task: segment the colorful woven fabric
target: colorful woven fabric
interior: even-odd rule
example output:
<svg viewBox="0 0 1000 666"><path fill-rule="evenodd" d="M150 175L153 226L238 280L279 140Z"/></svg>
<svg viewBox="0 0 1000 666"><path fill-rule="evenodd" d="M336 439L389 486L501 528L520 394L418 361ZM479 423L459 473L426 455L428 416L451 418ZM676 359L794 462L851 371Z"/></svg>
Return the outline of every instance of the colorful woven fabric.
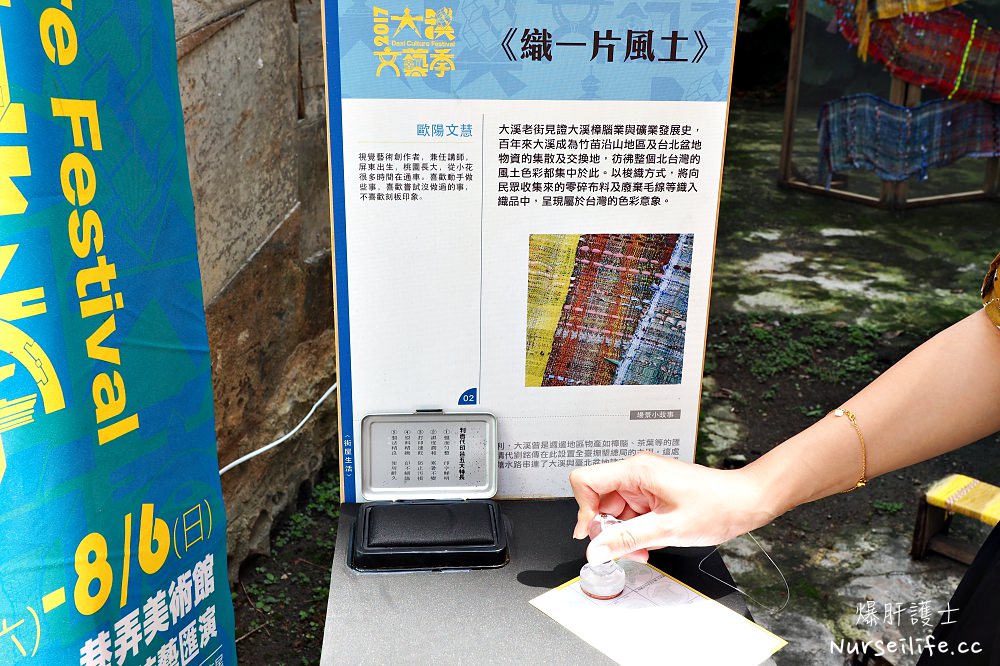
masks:
<svg viewBox="0 0 1000 666"><path fill-rule="evenodd" d="M526 386L541 386L544 373L552 348L554 334L566 301L566 296L569 289L580 235L532 235L529 246L528 303L526 368Z"/></svg>
<svg viewBox="0 0 1000 666"><path fill-rule="evenodd" d="M693 235L686 234L678 237L673 253L663 271L663 276L653 295L636 332L620 364L614 380L614 384L679 384L682 376L684 344L693 248Z"/></svg>
<svg viewBox="0 0 1000 666"><path fill-rule="evenodd" d="M861 169L872 170L884 181L901 181L916 176L926 179L928 168L948 165L963 157L1000 157L1000 107L982 102L961 102L937 100L912 108L895 105L872 95L864 94L845 97L825 104L819 112L820 176L826 183L833 172Z"/></svg>
<svg viewBox="0 0 1000 666"><path fill-rule="evenodd" d="M1000 34L953 8L931 13L902 15L892 19L872 21L867 46L861 53L881 62L895 76L909 83L930 87L953 99L972 99L1000 102ZM864 43L863 30L859 28L854 0L827 0L836 7L838 30L852 44Z"/></svg>
<svg viewBox="0 0 1000 666"><path fill-rule="evenodd" d="M663 234L598 234L579 236L531 235L529 247L529 281L526 386L607 385L618 383L679 383L690 268L689 249L685 272L681 247L690 245L691 236ZM557 302L560 314L553 327L551 308ZM573 243L572 261L566 262L566 247ZM538 365L544 357L545 367L539 378Z"/></svg>
<svg viewBox="0 0 1000 666"><path fill-rule="evenodd" d="M856 0L855 15L859 17L858 26L859 38L858 45L860 58L867 60L872 24L875 19L890 19L910 14L936 12L958 4L963 0Z"/></svg>

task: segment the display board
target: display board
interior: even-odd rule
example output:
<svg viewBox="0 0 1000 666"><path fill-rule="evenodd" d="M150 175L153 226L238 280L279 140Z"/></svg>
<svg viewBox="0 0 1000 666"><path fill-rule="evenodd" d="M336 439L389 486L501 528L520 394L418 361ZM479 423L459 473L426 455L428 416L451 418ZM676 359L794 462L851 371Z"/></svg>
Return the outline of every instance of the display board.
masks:
<svg viewBox="0 0 1000 666"><path fill-rule="evenodd" d="M227 579L225 515L219 483L210 370L178 85L172 10L170 2L0 0L0 351L0 664L160 665L236 665L233 614Z"/></svg>
<svg viewBox="0 0 1000 666"><path fill-rule="evenodd" d="M575 467L623 458L644 449L690 461L694 455L737 10L736 0L663 3L544 1L496 3L458 1L435 7L401 0L324 3L328 85L343 498L360 502L357 438L365 415L432 409L494 413L499 423L499 497L568 496L568 473Z"/></svg>

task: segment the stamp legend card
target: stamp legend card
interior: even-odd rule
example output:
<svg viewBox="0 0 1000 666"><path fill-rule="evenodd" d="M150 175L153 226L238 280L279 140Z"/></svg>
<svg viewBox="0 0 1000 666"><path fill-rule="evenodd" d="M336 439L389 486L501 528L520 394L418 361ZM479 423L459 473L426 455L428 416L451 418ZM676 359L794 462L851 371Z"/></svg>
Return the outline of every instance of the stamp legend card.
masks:
<svg viewBox="0 0 1000 666"><path fill-rule="evenodd" d="M426 499L467 499L475 497L492 497L496 490L497 472L496 422L492 415L483 414L417 414L367 416L362 423L361 461L364 471L363 497L367 500Z"/></svg>

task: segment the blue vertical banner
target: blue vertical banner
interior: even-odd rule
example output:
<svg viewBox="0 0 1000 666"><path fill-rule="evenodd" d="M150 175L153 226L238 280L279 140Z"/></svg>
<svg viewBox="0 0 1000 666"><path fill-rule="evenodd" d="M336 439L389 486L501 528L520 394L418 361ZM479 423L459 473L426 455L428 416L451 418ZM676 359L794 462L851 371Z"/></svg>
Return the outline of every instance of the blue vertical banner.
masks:
<svg viewBox="0 0 1000 666"><path fill-rule="evenodd" d="M0 663L169 666L236 664L233 614L226 573L225 518L218 473L210 367L178 85L172 9L170 2L0 0Z"/></svg>

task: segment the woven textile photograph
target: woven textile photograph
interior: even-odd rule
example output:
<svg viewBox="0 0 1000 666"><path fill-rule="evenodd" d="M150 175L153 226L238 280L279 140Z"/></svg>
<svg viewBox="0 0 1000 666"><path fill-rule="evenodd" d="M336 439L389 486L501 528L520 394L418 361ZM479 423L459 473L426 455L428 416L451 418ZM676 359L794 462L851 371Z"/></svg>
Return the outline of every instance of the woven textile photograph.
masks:
<svg viewBox="0 0 1000 666"><path fill-rule="evenodd" d="M532 235L529 240L528 297L525 386L583 386L625 384L675 384L681 381L693 238L692 234L628 234Z"/></svg>
<svg viewBox="0 0 1000 666"><path fill-rule="evenodd" d="M827 0L836 8L838 29L846 41L859 46L862 57L870 56L884 65L889 72L908 83L929 87L950 98L1000 102L1000 35L988 26L954 8L927 13L904 14L891 19L871 21L869 35L864 35L864 26L859 27L855 0Z"/></svg>
<svg viewBox="0 0 1000 666"><path fill-rule="evenodd" d="M818 123L820 150L819 162L821 182L827 183L832 173L858 169L874 171L881 180L900 181L913 177L926 178L928 169L948 165L963 157L986 158L1000 156L1000 106L982 102L961 102L939 99L912 108L896 105L869 93L844 97L827 103L821 109Z"/></svg>
<svg viewBox="0 0 1000 666"><path fill-rule="evenodd" d="M683 359L693 246L693 235L685 234L678 237L673 252L640 323L627 348L618 367L613 383L625 385L654 385L680 383L682 377Z"/></svg>

